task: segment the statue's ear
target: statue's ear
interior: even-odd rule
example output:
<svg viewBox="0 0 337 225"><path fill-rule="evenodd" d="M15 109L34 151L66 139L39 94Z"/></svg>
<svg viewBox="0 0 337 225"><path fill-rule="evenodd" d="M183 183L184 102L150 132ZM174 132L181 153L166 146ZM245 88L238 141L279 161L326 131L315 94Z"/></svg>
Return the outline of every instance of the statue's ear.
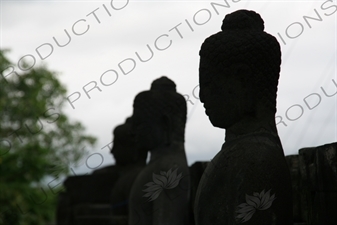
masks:
<svg viewBox="0 0 337 225"><path fill-rule="evenodd" d="M233 70L235 75L238 79L240 84L240 87L238 88L244 97L245 98L241 101L244 102L246 112L251 112L252 109L256 101L256 96L254 91L256 87L255 86L254 74L250 66L244 63L238 63L233 65L234 69Z"/></svg>
<svg viewBox="0 0 337 225"><path fill-rule="evenodd" d="M165 134L165 145L170 145L171 141L172 131L172 119L170 115L166 113L162 116L162 122L161 120L162 126L163 130L164 128Z"/></svg>
<svg viewBox="0 0 337 225"><path fill-rule="evenodd" d="M248 95L252 94L251 92L254 85L254 79L253 72L250 66L245 63L233 63L229 68L228 77L225 82L233 82L233 86L231 87L235 89L235 90Z"/></svg>
<svg viewBox="0 0 337 225"><path fill-rule="evenodd" d="M251 86L251 84L253 77L252 70L250 66L245 63L236 63L232 65L231 68L233 72L235 77L242 81L242 85L245 86Z"/></svg>

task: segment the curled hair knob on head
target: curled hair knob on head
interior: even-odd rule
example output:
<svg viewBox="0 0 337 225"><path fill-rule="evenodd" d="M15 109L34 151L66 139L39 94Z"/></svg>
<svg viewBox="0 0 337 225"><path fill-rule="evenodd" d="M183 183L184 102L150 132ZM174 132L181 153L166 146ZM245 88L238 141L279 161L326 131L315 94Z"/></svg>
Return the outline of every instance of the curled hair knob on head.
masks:
<svg viewBox="0 0 337 225"><path fill-rule="evenodd" d="M247 10L239 10L229 14L227 14L224 19L221 28L222 31L231 30L236 30L249 29L259 31L263 32L264 28L264 22L260 15L257 13L253 11Z"/></svg>
<svg viewBox="0 0 337 225"><path fill-rule="evenodd" d="M152 82L150 90L141 92L135 97L133 105L134 109L134 113L138 115L143 116L147 118L151 118L153 120L165 118L170 118L170 128L172 133L172 137L174 137L178 140L184 140L184 135L186 119L187 109L185 98L180 94L176 92L176 84L166 76L162 76Z"/></svg>
<svg viewBox="0 0 337 225"><path fill-rule="evenodd" d="M276 113L276 101L277 87L279 76L281 61L281 53L280 46L276 38L264 31L264 21L258 13L250 10L238 10L225 16L220 32L212 35L205 40L199 53L202 59L200 66L204 70L209 70L208 74L224 74L222 69L237 63L244 63L250 67L252 71L252 76L250 77L253 82L248 83L255 89L256 96L259 101L264 102L265 106Z"/></svg>
<svg viewBox="0 0 337 225"><path fill-rule="evenodd" d="M165 76L163 76L153 81L151 85L151 90L164 91L172 91L176 92L176 86L174 82Z"/></svg>
<svg viewBox="0 0 337 225"><path fill-rule="evenodd" d="M132 116L131 116L127 118L126 117L125 124L131 124L132 122Z"/></svg>

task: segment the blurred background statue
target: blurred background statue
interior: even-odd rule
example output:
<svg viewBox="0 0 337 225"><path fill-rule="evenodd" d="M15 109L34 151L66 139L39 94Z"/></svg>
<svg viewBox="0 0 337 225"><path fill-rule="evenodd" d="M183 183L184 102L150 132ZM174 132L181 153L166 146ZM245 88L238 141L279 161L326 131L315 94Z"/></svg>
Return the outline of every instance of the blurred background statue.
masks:
<svg viewBox="0 0 337 225"><path fill-rule="evenodd" d="M176 87L175 83L166 77L162 77L152 82L151 90L142 92L137 95L134 101L133 123L137 148L149 150L151 155L150 161L146 167L140 172L131 190L129 209L129 224L142 224L146 225L155 224L169 224L176 225L188 223L189 209L190 179L184 145L184 138L187 108L185 98L176 92Z"/></svg>
<svg viewBox="0 0 337 225"><path fill-rule="evenodd" d="M58 220L58 224L79 224L83 225L88 224L127 224L128 197L133 182L137 175L146 164L147 152L145 151L142 152L135 148L135 142L132 130L132 118L128 118L125 123L116 127L113 132L113 145L111 152L115 160L115 165L107 166L96 170L90 175L71 176L66 179L64 183L66 191L60 194L57 214Z"/></svg>

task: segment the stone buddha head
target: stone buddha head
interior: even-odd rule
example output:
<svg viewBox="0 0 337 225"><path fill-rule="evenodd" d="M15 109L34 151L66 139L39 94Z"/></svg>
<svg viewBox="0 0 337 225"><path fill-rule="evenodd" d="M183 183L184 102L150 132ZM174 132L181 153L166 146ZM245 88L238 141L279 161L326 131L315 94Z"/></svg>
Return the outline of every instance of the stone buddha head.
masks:
<svg viewBox="0 0 337 225"><path fill-rule="evenodd" d="M176 86L174 82L166 77L164 76L154 81L153 82L150 90L139 93L135 98L133 106L134 107L133 116L133 121L136 143L139 148L145 149L150 151L156 148L168 146L175 142L184 142L184 136L187 110L185 98L176 92Z"/></svg>
<svg viewBox="0 0 337 225"><path fill-rule="evenodd" d="M111 152L115 160L117 165L119 165L123 166L136 164L140 163L145 165L146 163L147 154L146 152L142 152L137 150L135 144L135 139L134 135L132 131L132 117L130 117L126 119L125 123L116 127L113 132L113 147L111 148Z"/></svg>
<svg viewBox="0 0 337 225"><path fill-rule="evenodd" d="M206 112L213 126L226 129L231 127L242 120L249 118L253 120L268 119L273 120L276 112L276 95L280 69L281 59L281 55L280 46L276 38L264 31L264 22L260 16L253 11L243 10L239 10L225 16L221 27L222 31L212 35L206 39L202 45L199 53L200 57L199 73L200 91L200 99L204 104Z"/></svg>

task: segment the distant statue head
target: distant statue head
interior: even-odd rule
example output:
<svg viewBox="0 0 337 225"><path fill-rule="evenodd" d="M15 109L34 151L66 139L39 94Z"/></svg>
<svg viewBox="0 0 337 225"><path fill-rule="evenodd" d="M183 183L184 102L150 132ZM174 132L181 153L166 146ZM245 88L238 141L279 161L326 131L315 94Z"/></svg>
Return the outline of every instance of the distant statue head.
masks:
<svg viewBox="0 0 337 225"><path fill-rule="evenodd" d="M184 142L184 136L187 110L185 98L176 92L176 86L174 82L166 77L164 76L152 82L150 90L139 93L135 98L133 106L134 107L133 120L136 142L137 146L144 149L151 150L163 146L167 146L174 142Z"/></svg>
<svg viewBox="0 0 337 225"><path fill-rule="evenodd" d="M241 120L246 117L259 119L263 118L274 119L276 111L276 99L281 60L281 55L280 46L276 38L264 31L264 22L260 16L253 11L243 10L239 10L225 16L221 27L221 31L207 38L202 45L200 52L200 65L199 70L200 92L200 99L204 104L206 112L213 126L227 129Z"/></svg>
<svg viewBox="0 0 337 225"><path fill-rule="evenodd" d="M142 164L146 165L147 152L143 151L136 150L134 134L132 131L132 117L130 117L126 119L125 123L116 127L113 132L113 146L111 149L111 153L112 153L117 165L125 166L126 165Z"/></svg>

